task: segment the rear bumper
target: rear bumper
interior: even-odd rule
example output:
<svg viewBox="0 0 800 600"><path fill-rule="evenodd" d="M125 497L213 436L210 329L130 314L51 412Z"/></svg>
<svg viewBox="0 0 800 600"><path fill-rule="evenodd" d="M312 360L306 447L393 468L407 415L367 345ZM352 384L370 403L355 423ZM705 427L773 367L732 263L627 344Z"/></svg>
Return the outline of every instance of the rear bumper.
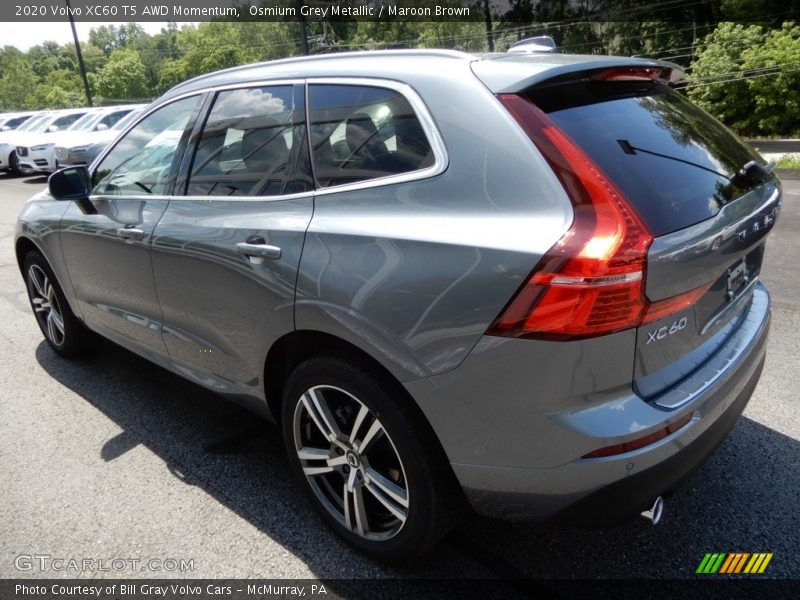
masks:
<svg viewBox="0 0 800 600"><path fill-rule="evenodd" d="M762 354L761 358L747 380L744 386L724 413L691 443L670 457L646 470L611 484L589 495L554 515L553 520L577 524L593 525L616 524L631 518L652 504L654 499L677 488L699 469L736 424L758 383L766 357Z"/></svg>
<svg viewBox="0 0 800 600"><path fill-rule="evenodd" d="M490 366L486 370L468 360L457 370L468 369L460 375L467 382L459 384L460 404L449 408L459 412L459 429L464 428L473 408L477 414L467 433L455 435L440 417L450 403L452 377L433 383L437 396L430 395L424 383L406 384L428 416L474 509L481 514L506 518L545 519L601 524L622 521L649 506L655 497L672 490L700 467L733 427L752 394L763 368L770 318L770 298L765 286L758 284L742 324L731 338L680 386L694 391L681 406L669 411L641 399L631 391L630 376L633 370L627 370L627 384L614 388L601 380L620 363L621 372L631 367L622 358L622 348L612 349L605 340L608 360L592 372L585 389L608 390L594 394L581 389L581 368L602 360L602 354L585 341L571 361L569 348L550 346L549 353L566 355L543 365L543 373L531 365L532 357L543 363L547 355L522 356L527 372L518 363L509 369L505 366L526 351L525 340L510 353L499 349L504 342L493 342L495 350L475 349ZM691 414L689 424L652 444L630 452L602 458L580 458L593 450L646 436ZM562 398L539 397L537 393L553 387L549 379L566 379ZM492 378L496 392L478 400L462 396L471 388L476 394L489 388L479 378ZM564 365L557 377L550 373L554 365ZM510 385L508 379L513 376L523 381ZM519 396L524 390L531 390L528 398ZM500 435L488 429L501 426ZM507 447L500 453L494 445Z"/></svg>

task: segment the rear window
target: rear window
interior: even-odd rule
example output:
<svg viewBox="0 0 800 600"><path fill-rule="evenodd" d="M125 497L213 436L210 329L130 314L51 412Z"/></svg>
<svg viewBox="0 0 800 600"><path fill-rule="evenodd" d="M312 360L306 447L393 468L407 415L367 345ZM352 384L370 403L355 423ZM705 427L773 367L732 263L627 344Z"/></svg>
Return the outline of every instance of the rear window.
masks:
<svg viewBox="0 0 800 600"><path fill-rule="evenodd" d="M727 203L739 197L757 184L739 182L735 185L727 178L749 162L758 158L757 154L708 114L693 105L678 93L662 83L580 82L563 85L543 87L528 92L528 96L604 170L631 202L656 236L679 230L714 216Z"/></svg>

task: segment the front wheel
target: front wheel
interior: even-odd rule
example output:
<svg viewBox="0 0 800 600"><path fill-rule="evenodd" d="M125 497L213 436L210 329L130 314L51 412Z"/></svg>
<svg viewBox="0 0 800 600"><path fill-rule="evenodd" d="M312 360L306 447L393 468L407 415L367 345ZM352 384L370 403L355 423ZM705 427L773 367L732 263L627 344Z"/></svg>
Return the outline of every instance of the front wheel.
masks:
<svg viewBox="0 0 800 600"><path fill-rule="evenodd" d="M333 357L317 357L302 363L292 374L285 388L282 419L287 448L292 465L321 516L345 541L373 557L385 560L401 560L416 557L430 550L457 521L462 503L452 472L427 425L394 386L379 375Z"/></svg>
<svg viewBox="0 0 800 600"><path fill-rule="evenodd" d="M23 174L19 163L19 159L17 155L16 151L11 151L9 158L9 174L13 176L19 176Z"/></svg>
<svg viewBox="0 0 800 600"><path fill-rule="evenodd" d="M86 353L96 344L98 337L79 321L72 311L57 280L43 256L37 251L31 251L26 255L23 267L25 281L31 306L38 324L48 344L60 355L66 357L76 357Z"/></svg>

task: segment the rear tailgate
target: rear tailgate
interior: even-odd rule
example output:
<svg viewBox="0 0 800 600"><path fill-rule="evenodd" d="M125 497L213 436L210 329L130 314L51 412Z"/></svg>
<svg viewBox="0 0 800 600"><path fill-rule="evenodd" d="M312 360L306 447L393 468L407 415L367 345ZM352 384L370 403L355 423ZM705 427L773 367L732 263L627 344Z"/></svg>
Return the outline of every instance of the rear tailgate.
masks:
<svg viewBox="0 0 800 600"><path fill-rule="evenodd" d="M642 68L640 63L595 66L592 62L579 71L572 65L566 74L562 68L553 79L538 73L532 86L516 91L534 102L549 118L590 156L614 182L643 219L655 239L648 250L645 292L651 308L637 334L634 385L640 396L661 404L661 395L704 363L735 331L751 298L763 258L765 237L773 226L780 207L779 181L763 167L764 160L716 120L698 108L660 79L669 77L669 70Z"/></svg>
<svg viewBox="0 0 800 600"><path fill-rule="evenodd" d="M765 238L777 219L780 203L780 190L776 181L770 180L723 207L716 216L694 226L655 239L649 251L646 290L647 297L654 302L676 297L688 290L708 288L692 306L640 327L637 336L637 351L635 363L635 384L638 394L668 408L680 405L685 397L681 394L658 397L662 392L684 378L711 357L716 349L734 334L752 297L752 290L758 280L764 253Z"/></svg>

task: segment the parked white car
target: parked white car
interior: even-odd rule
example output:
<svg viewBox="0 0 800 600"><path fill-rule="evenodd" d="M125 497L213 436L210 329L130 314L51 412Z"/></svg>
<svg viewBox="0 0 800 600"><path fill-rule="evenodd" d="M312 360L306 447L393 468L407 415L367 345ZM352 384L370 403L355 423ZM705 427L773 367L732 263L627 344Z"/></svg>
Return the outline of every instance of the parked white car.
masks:
<svg viewBox="0 0 800 600"><path fill-rule="evenodd" d="M16 157L15 145L13 142L14 138L27 132L38 132L44 130L52 114L52 111L45 111L33 117L14 130L0 133L0 170L8 171L15 174L19 173L19 167Z"/></svg>
<svg viewBox="0 0 800 600"><path fill-rule="evenodd" d="M67 109L44 112L36 121L31 120L15 130L0 134L0 170L7 170L13 174L32 173L30 169L21 167L20 160L28 157L19 155L17 147L24 148L38 145L41 134L50 133L67 128L73 124L89 110L85 109Z"/></svg>
<svg viewBox="0 0 800 600"><path fill-rule="evenodd" d="M130 124L134 121L146 105L130 105L125 108L130 112L108 128L97 127L93 130L77 130L77 126L59 135L54 150L58 168L69 166L87 165L91 163L98 154Z"/></svg>
<svg viewBox="0 0 800 600"><path fill-rule="evenodd" d="M43 133L38 139L30 141L30 145L17 147L17 153L20 158L20 166L23 171L28 170L35 172L49 173L57 170L59 164L56 155L55 148L63 139L69 139L76 134L103 131L107 131L133 110L133 106L116 106L89 109L84 115L65 130Z"/></svg>
<svg viewBox="0 0 800 600"><path fill-rule="evenodd" d="M14 130L22 125L35 115L40 114L38 111L27 111L23 112L13 112L0 114L0 131L4 132Z"/></svg>

